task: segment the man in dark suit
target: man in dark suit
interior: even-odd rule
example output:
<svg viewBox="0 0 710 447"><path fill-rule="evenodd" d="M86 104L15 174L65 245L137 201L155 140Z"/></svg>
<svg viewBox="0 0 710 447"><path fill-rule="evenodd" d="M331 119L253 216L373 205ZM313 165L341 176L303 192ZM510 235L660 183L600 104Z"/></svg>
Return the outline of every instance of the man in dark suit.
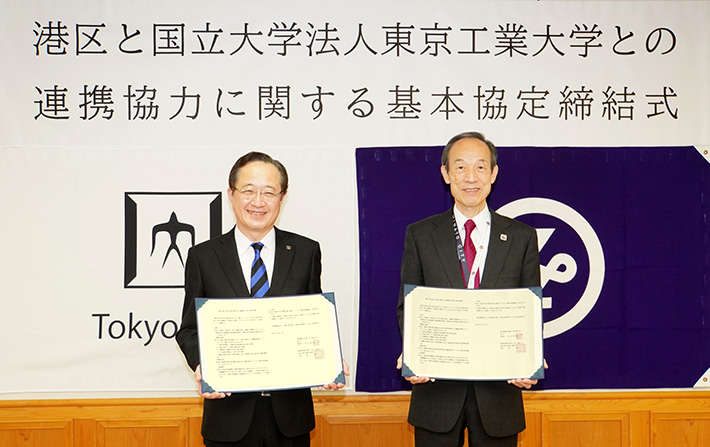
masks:
<svg viewBox="0 0 710 447"><path fill-rule="evenodd" d="M403 289L405 284L447 288L514 288L540 286L540 267L536 231L529 226L491 211L485 202L498 173L496 147L479 132L467 132L451 138L443 151L441 171L444 181L449 184L455 204L452 209L407 226L401 269L401 285L398 308L399 325L402 331L404 302ZM415 427L415 442L418 447L443 447L463 445L464 429L468 429L470 447L488 446L509 447L517 445L517 434L525 429L525 423L521 388L530 388L537 380L521 379L505 381L468 381L436 380L425 377L406 377L413 385L408 421ZM401 369L401 355L398 364Z"/></svg>
<svg viewBox="0 0 710 447"><path fill-rule="evenodd" d="M318 242L296 234L280 230L274 226L288 187L288 174L283 164L264 153L250 152L237 160L230 173L228 194L236 219L236 226L228 233L195 246L189 250L185 271L185 297L181 327L175 337L198 383L201 381L194 297L221 298L300 295L321 293L321 252ZM266 392L226 393L200 393L205 398L203 415L202 434L207 447L238 447L270 445L287 447L310 446L310 432L315 426L313 406L310 388ZM325 384L321 389L341 389L344 384ZM344 363L345 374L349 367Z"/></svg>

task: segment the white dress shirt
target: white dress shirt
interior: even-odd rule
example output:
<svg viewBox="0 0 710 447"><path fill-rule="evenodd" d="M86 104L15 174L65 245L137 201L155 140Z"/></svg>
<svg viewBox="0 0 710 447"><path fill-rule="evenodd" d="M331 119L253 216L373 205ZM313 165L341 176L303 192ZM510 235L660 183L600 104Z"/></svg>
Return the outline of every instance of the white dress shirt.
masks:
<svg viewBox="0 0 710 447"><path fill-rule="evenodd" d="M471 234L471 238L476 250L476 264L478 264L479 277L482 281L485 265L485 260L488 248L490 237L490 232L491 212L487 206L481 212L472 219L476 225ZM454 206L454 215L459 233L461 237L461 242L465 244L466 231L465 224L469 219L460 212L456 206ZM474 288L474 280L468 280L468 288ZM472 279L474 273L472 271ZM473 266L468 267L473 269Z"/></svg>
<svg viewBox="0 0 710 447"><path fill-rule="evenodd" d="M238 227L234 231L237 251L245 280L248 289L250 289L251 277L251 267L254 260L254 250L251 245L255 242L260 242L264 245L261 251L261 257L266 268L267 274L267 278L270 286L272 282L275 257L275 232L273 228L259 241L252 241L242 234Z"/></svg>

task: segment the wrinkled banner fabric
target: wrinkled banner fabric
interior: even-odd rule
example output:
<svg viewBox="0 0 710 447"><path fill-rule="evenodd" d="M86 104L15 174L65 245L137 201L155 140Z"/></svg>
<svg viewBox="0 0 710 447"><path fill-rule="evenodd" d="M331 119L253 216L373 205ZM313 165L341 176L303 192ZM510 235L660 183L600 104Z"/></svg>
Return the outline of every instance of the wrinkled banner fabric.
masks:
<svg viewBox="0 0 710 447"><path fill-rule="evenodd" d="M693 387L710 365L710 315L708 278L710 269L710 164L695 147L500 147L499 152L499 174L488 202L491 208L536 227L540 239L545 321L545 355L551 367L537 389L652 388ZM453 202L439 172L441 147L384 147L357 149L357 167L360 246L360 301L358 373L356 387L357 391L393 391L409 387L394 366L402 347L396 317L400 264L406 225L449 208Z"/></svg>

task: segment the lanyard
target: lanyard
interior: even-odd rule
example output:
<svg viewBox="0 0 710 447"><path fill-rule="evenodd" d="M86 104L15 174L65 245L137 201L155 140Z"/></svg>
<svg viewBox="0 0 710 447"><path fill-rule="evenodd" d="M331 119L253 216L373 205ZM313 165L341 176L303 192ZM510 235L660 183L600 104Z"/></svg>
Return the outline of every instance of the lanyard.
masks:
<svg viewBox="0 0 710 447"><path fill-rule="evenodd" d="M465 284L468 289L468 284L473 284L474 278L480 267L485 256L486 247L485 242L487 240L490 229L490 221L486 221L486 227L481 238L482 244L478 246L475 258L471 268L469 277ZM456 241L458 257L465 271L468 270L468 265L465 256L462 239L457 225L454 213L452 211L452 218L454 233Z"/></svg>

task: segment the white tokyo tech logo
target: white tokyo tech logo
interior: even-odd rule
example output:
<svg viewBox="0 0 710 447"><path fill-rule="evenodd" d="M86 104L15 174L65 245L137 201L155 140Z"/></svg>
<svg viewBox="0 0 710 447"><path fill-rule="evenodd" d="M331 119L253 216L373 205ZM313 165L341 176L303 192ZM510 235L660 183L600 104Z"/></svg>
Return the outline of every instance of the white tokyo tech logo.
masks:
<svg viewBox="0 0 710 447"><path fill-rule="evenodd" d="M566 313L551 321L545 322L543 332L544 338L550 338L563 333L572 328L580 322L587 316L598 300L603 285L605 270L605 261L602 246L594 230L584 217L572 208L560 202L551 199L531 197L518 200L508 203L496 211L501 214L513 218L529 214L540 214L552 216L568 224L580 237L586 249L589 260L589 278L584 291L578 302ZM566 253L558 253L552 257L547 265L541 265L541 280L543 289L549 280L560 283L566 283L572 280L577 272L577 264L573 257ZM541 251L555 230L554 228L537 228L539 250ZM552 308L552 297L543 297L543 308Z"/></svg>

